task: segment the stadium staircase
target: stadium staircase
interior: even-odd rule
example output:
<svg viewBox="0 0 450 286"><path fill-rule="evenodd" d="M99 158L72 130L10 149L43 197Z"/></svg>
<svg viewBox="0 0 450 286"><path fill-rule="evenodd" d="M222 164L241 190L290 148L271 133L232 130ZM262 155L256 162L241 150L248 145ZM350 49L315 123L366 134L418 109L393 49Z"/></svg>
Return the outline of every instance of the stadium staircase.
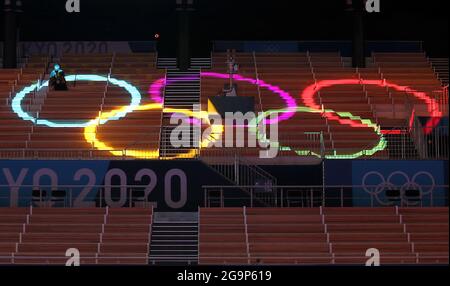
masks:
<svg viewBox="0 0 450 286"><path fill-rule="evenodd" d="M200 69L194 69L187 71L183 71L168 69L166 77L167 84L165 89L164 104L165 108L174 108L187 109L192 110L194 105L198 105L200 102L200 86L201 82L200 77Z"/></svg>
<svg viewBox="0 0 450 286"><path fill-rule="evenodd" d="M194 109L200 104L200 90L201 82L200 71L199 69L195 69L187 71L181 71L174 69L168 69L166 75L166 85L164 93L164 108L168 108L181 109L195 111ZM177 121L173 124L169 121L174 113L164 113L162 123L160 148L160 155L165 158L169 158L180 154L188 153L192 148L193 145L195 148L194 142L199 140L200 132L196 132L196 128L192 128L191 125L186 126L189 137L189 142L182 142L182 146L173 146L170 138L174 129L181 130Z"/></svg>
<svg viewBox="0 0 450 286"><path fill-rule="evenodd" d="M447 58L430 58L429 61L430 61L434 71L438 78L442 83L444 85L448 85L449 83L449 59Z"/></svg>
<svg viewBox="0 0 450 286"><path fill-rule="evenodd" d="M248 194L253 190L253 196L256 205L268 207L269 206L275 206L275 199L274 194L271 190L271 186L277 186L277 179L269 173L259 166L254 164L239 156L230 153L229 158L230 160L225 161L211 157L201 157L202 161L206 163L208 166L219 174L229 182Z"/></svg>
<svg viewBox="0 0 450 286"><path fill-rule="evenodd" d="M190 65L191 69L211 69L212 67L212 57L208 57L210 58L191 58L191 60Z"/></svg>
<svg viewBox="0 0 450 286"><path fill-rule="evenodd" d="M149 258L149 264L156 265L176 265L197 264L198 258L198 213L164 213L160 212L156 213L152 227L151 244Z"/></svg>
<svg viewBox="0 0 450 286"><path fill-rule="evenodd" d="M160 69L176 69L177 67L177 62L176 58L162 58L158 57L157 60L157 68Z"/></svg>
<svg viewBox="0 0 450 286"><path fill-rule="evenodd" d="M191 58L190 63L190 69L211 69L212 67L212 58L210 57L206 57L202 58ZM177 69L177 59L175 58L158 58L157 63L157 67L160 69Z"/></svg>

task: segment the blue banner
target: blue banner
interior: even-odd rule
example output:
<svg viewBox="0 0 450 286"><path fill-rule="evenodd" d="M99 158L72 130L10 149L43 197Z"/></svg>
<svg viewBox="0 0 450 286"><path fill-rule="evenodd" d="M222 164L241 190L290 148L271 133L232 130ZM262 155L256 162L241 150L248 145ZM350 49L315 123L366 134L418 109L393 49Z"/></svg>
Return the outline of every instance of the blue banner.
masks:
<svg viewBox="0 0 450 286"><path fill-rule="evenodd" d="M429 206L444 206L446 203L446 199L448 188L444 187L446 184L445 161L428 161L424 160L410 161L392 161L370 160L354 160L352 164L353 206L386 206L390 205Z"/></svg>
<svg viewBox="0 0 450 286"><path fill-rule="evenodd" d="M33 190L40 193L39 203L55 206L52 199L56 192L64 192L64 206L81 207L103 206L118 207L133 206L137 201L153 204L157 210L170 211L181 211L196 210L203 198L202 185L215 184L229 185L226 180L199 160L175 161L76 161L68 160L64 161L16 160L0 160L0 206L26 207L32 204L34 197Z"/></svg>
<svg viewBox="0 0 450 286"><path fill-rule="evenodd" d="M298 52L298 46L297 42L273 42L266 41L262 42L245 42L244 47L244 48L246 52L250 52L271 53L287 53Z"/></svg>

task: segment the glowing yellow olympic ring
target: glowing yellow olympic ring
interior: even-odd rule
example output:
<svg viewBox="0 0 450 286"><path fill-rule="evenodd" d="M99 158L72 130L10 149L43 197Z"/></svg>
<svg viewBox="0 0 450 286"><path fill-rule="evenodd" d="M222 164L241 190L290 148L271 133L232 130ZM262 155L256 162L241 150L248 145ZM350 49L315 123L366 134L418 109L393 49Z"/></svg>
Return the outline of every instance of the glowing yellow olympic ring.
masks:
<svg viewBox="0 0 450 286"><path fill-rule="evenodd" d="M99 124L103 121L115 116L117 114L122 112L129 107L125 106L108 112L102 113L95 119L91 120L84 130L84 137L87 142L92 145L95 149L108 151L115 156L125 156L143 159L167 159L188 158L192 158L196 156L196 150L192 149L187 153L179 154L175 156L171 157L160 158L159 149L149 150L117 150L103 142L97 139L96 130ZM199 119L205 119L211 127L211 133L208 138L204 138L200 144L200 148L208 147L212 143L220 139L223 132L223 125L211 125L208 116L208 112L204 111L196 112L184 109L165 108L161 111L165 113L182 113L189 117L193 117ZM135 107L134 106L133 111L156 110L162 108L162 104L158 103L149 104Z"/></svg>

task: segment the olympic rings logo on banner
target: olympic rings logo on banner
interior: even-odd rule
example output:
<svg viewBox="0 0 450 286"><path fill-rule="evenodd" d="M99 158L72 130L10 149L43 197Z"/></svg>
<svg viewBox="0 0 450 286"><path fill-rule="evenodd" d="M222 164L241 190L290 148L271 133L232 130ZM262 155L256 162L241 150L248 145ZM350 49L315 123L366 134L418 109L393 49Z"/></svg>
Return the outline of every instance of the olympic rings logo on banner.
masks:
<svg viewBox="0 0 450 286"><path fill-rule="evenodd" d="M432 193L436 186L435 180L433 176L429 172L423 171L417 172L412 178L404 172L398 171L393 172L386 178L380 172L372 171L365 174L362 179L362 189L367 193L374 197L379 203L384 205L388 205L388 203L382 201L380 197L386 190L399 189L400 197L402 201L406 200L405 195L405 191L410 189L419 190L421 198ZM429 184L418 184L417 179L421 177L429 180ZM368 184L369 177L375 177L379 179L377 184ZM397 183L393 182L395 178L400 179Z"/></svg>

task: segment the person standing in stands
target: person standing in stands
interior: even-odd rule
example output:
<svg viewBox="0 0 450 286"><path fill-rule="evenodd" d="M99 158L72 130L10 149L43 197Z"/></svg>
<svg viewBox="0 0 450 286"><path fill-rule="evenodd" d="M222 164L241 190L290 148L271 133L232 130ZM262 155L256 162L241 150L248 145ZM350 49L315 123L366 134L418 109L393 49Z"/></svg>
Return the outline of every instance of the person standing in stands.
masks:
<svg viewBox="0 0 450 286"><path fill-rule="evenodd" d="M236 87L233 81L234 77L234 74L238 74L239 66L236 62L233 56L230 56L227 62L228 68L229 78L229 82L228 86L225 85L223 92L224 97L225 96L237 96Z"/></svg>
<svg viewBox="0 0 450 286"><path fill-rule="evenodd" d="M233 79L234 69L236 64L235 60L233 56L230 56L230 57L227 63L228 65L229 81L230 87L231 87L233 83Z"/></svg>
<svg viewBox="0 0 450 286"><path fill-rule="evenodd" d="M63 70L60 65L57 62L54 66L54 68L50 74L49 85L49 87L54 88L52 89L60 91L63 90L68 90L67 83L65 78L65 74Z"/></svg>

